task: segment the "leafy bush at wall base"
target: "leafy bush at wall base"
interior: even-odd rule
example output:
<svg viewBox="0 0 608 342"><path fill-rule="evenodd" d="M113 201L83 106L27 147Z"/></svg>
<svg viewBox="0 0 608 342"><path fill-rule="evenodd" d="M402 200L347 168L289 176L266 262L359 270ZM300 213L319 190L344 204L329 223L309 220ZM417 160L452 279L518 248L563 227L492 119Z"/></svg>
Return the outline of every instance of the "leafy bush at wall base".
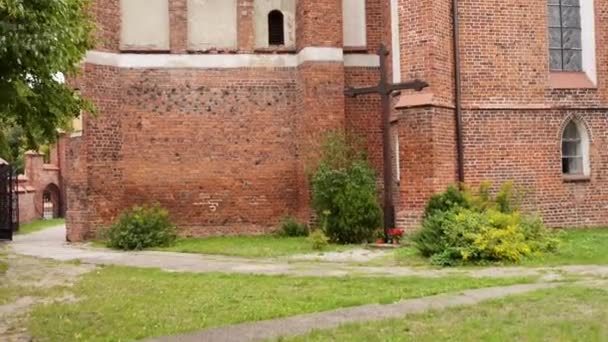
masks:
<svg viewBox="0 0 608 342"><path fill-rule="evenodd" d="M176 232L176 228L169 219L168 211L156 204L151 206L136 206L121 215L118 220L106 233L107 243L108 247L123 250L140 250L155 247L163 247L172 245L175 241L177 236Z"/></svg>
<svg viewBox="0 0 608 342"><path fill-rule="evenodd" d="M324 234L322 230L318 229L317 229L308 238L311 243L312 247L312 249L317 251L321 251L325 249L329 246L329 238Z"/></svg>
<svg viewBox="0 0 608 342"><path fill-rule="evenodd" d="M322 225L322 229L331 242L343 244L367 242L373 240L373 232L381 226L382 212L378 200L378 193L376 185L376 174L368 162L362 148L358 145L356 137L350 137L342 133L331 133L325 139L322 148L322 158L312 178L312 204Z"/></svg>
<svg viewBox="0 0 608 342"><path fill-rule="evenodd" d="M281 226L277 234L278 235L284 237L298 237L309 236L310 233L307 225L299 223L294 217L287 217L282 221Z"/></svg>
<svg viewBox="0 0 608 342"><path fill-rule="evenodd" d="M469 263L494 262L519 262L523 258L534 254L552 251L557 247L558 241L552 238L540 219L523 215L514 209L517 206L512 203L513 185L506 185L495 197L489 196L484 185L477 192L461 191L452 187L442 194L436 196L429 203L422 228L413 238L416 247L423 256L429 257L433 264L447 266Z"/></svg>
<svg viewBox="0 0 608 342"><path fill-rule="evenodd" d="M357 162L347 169L333 170L322 164L313 178L313 205L320 217L325 216L324 228L326 234L332 242L343 244L369 242L373 237L373 233L381 224L381 211L378 201L374 171L365 162Z"/></svg>

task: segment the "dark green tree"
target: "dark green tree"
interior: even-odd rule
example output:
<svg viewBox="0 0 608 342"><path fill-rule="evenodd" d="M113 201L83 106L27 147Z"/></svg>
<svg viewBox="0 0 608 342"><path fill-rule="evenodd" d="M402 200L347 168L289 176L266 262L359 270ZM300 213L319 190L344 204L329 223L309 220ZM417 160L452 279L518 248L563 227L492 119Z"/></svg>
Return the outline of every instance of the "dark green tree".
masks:
<svg viewBox="0 0 608 342"><path fill-rule="evenodd" d="M57 137L57 129L67 129L73 118L79 115L81 110L91 111L93 107L62 80L66 77L70 77L76 74L87 50L94 47L92 35L93 24L87 11L89 0L0 0L0 128L20 127L27 148L34 148L39 144L51 142Z"/></svg>
<svg viewBox="0 0 608 342"><path fill-rule="evenodd" d="M15 126L10 126L8 127L3 127L0 131L0 157L8 162L16 172L23 173L24 169L24 154L26 150L25 148L26 144L24 142L22 128Z"/></svg>

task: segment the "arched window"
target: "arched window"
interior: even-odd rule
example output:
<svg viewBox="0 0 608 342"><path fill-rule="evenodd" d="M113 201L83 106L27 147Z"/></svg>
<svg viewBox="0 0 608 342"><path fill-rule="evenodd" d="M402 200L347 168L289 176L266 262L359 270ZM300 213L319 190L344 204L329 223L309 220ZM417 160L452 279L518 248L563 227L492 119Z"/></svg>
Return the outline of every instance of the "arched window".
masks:
<svg viewBox="0 0 608 342"><path fill-rule="evenodd" d="M589 155L589 135L584 124L572 118L566 125L562 134L562 171L565 176L589 176L590 172Z"/></svg>
<svg viewBox="0 0 608 342"><path fill-rule="evenodd" d="M269 41L269 45L285 45L284 26L284 16L282 12L278 10L272 10L268 15L268 25Z"/></svg>

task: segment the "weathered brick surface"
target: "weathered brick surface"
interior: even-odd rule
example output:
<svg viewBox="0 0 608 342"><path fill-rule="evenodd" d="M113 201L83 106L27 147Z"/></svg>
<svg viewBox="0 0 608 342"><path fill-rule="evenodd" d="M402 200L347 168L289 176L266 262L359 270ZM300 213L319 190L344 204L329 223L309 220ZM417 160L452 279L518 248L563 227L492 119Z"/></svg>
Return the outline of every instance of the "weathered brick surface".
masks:
<svg viewBox="0 0 608 342"><path fill-rule="evenodd" d="M116 83L103 90L90 93L103 114L94 119L88 118L83 141L86 147L86 174L82 180L86 195L82 191L71 199L82 198L92 227L102 227L112 222L121 211L134 204L157 202L169 209L176 223L193 234L236 231L242 227L249 231L262 231L293 210L296 198L295 175L296 170L293 120L295 115L295 77L292 69L213 71L176 69L172 70L115 70ZM92 83L106 69L88 65L87 75ZM118 104L107 100L112 92L121 99ZM69 208L80 212L78 204ZM207 230L195 232L202 226ZM76 178L71 184L79 184Z"/></svg>
<svg viewBox="0 0 608 342"><path fill-rule="evenodd" d="M65 214L66 206L64 177L65 163L65 151L67 139L66 135L61 135L55 146L51 150L49 154L50 159L45 161L44 155L30 151L25 154L25 170L24 174L18 177L18 184L17 191L19 198L19 222L30 222L43 217L44 209L43 204L45 191L48 191L53 208L53 217L63 217Z"/></svg>
<svg viewBox="0 0 608 342"><path fill-rule="evenodd" d="M91 15L95 22L96 27L95 36L97 43L96 49L100 51L119 51L120 39L120 27L121 23L120 0L92 0Z"/></svg>
<svg viewBox="0 0 608 342"><path fill-rule="evenodd" d="M467 158L465 168L468 182L475 185L487 179L497 185L502 182L512 180L524 190L523 204L525 209L541 214L547 224L557 227L566 226L600 226L608 223L608 214L605 209L608 204L608 184L606 178L608 171L608 154L605 149L608 144L608 125L606 110L544 110L540 111L520 110L480 110L466 112L464 116L467 128L465 132L465 146ZM589 128L591 136L591 181L571 182L564 181L561 171L561 150L560 139L563 126L573 115L584 121Z"/></svg>
<svg viewBox="0 0 608 342"><path fill-rule="evenodd" d="M543 1L512 0L507 3L499 0L483 1L459 0L461 13L461 48L463 79L463 99L465 107L484 107L500 105L505 108L535 105L550 107L605 107L608 102L608 89L603 84L608 77L608 51L605 47L608 39L608 0L594 0L595 8L596 61L599 83L598 89L560 90L551 90L549 83L547 16L547 3Z"/></svg>
<svg viewBox="0 0 608 342"><path fill-rule="evenodd" d="M401 175L399 201L396 205L396 217L399 226L408 228L417 226L427 201L432 194L444 190L447 186L456 182L456 160L454 120L453 110L435 107L405 109L398 113L398 133L400 148L400 167Z"/></svg>
<svg viewBox="0 0 608 342"><path fill-rule="evenodd" d="M382 119L380 95L367 95L354 98L346 98L346 125L348 129L355 133L357 137L362 139L365 144L370 160L377 170L380 176L383 170L382 128ZM377 84L379 80L378 68L347 68L345 76L345 81L349 86L359 87L368 86Z"/></svg>
<svg viewBox="0 0 608 342"><path fill-rule="evenodd" d="M607 142L605 138L608 102L606 82L608 78L608 51L603 47L608 36L607 0L595 0L598 86L593 89L553 90L549 82L547 16L547 2L511 1L466 1L459 1L460 9L465 172L465 181L474 185L486 180L497 184L511 180L527 190L523 208L541 214L550 226L563 227L607 225L608 221L603 209L608 205L608 198L603 190ZM428 91L435 95L426 107L398 109L402 164L400 221L403 226L412 227L417 225L425 202L433 192L441 190L454 179L455 159L453 77L451 35L450 1L418 1L400 0L402 70L404 78L422 77L432 84ZM578 115L592 130L591 163L591 180L583 182L566 182L561 174L561 129L569 115ZM440 130L435 121L439 112L443 113ZM435 136L437 130L445 132Z"/></svg>
<svg viewBox="0 0 608 342"><path fill-rule="evenodd" d="M342 14L342 0L298 0L296 4L297 19L298 19L296 28L297 44L298 50L308 46L325 47L341 47L343 39Z"/></svg>
<svg viewBox="0 0 608 342"><path fill-rule="evenodd" d="M100 115L86 118L83 137L72 139L67 149L69 182L67 194L70 240L90 238L132 204L156 201L167 207L185 235L256 233L270 231L284 214L294 214L303 219L311 217L308 181L324 131L348 129L363 137L371 160L380 175L383 169L380 100L375 94L352 99L343 97L344 85L367 86L378 82L378 68L346 67L340 62L313 62L293 68L210 69L121 69L86 64L84 77L77 82L83 93L96 102ZM605 48L608 31L608 0L595 0L597 49L598 87L593 89L556 90L550 88L547 53L546 2L460 0L461 43L466 182L476 184L487 179L497 184L509 179L531 190L525 202L526 209L540 212L552 227L608 224L604 211L608 197L602 190L606 161L606 110L608 106L608 52ZM399 137L401 181L393 186L399 226L417 226L425 203L432 194L455 182L457 173L454 102L451 0L399 0L400 47L402 79L422 78L430 83L428 103L396 109L392 132ZM342 47L342 0L298 0L296 12L296 43L298 51L306 47ZM584 119L592 130L591 181L577 183L565 183L560 172L560 128L567 116L575 114ZM98 22L98 50L118 52L120 32L119 0L97 0L92 10ZM371 0L367 1L368 47L357 52L374 53L382 41L390 43L390 1ZM170 0L171 53L187 54L187 0ZM253 0L238 0L238 47L226 53L254 53Z"/></svg>

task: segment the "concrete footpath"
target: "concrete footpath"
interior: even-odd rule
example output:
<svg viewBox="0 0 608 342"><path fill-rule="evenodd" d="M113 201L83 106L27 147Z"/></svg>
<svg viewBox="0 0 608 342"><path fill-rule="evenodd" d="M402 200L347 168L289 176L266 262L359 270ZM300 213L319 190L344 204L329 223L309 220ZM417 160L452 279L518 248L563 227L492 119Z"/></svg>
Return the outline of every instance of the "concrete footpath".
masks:
<svg viewBox="0 0 608 342"><path fill-rule="evenodd" d="M17 236L10 246L16 254L62 261L79 261L83 263L97 265L113 265L160 269L173 272L207 273L212 272L271 275L316 276L346 276L351 275L366 276L402 276L443 277L451 275L459 275L479 278L484 277L544 276L565 273L585 276L608 277L608 266L571 266L538 268L518 267L499 267L456 269L435 269L404 267L368 267L336 262L291 262L285 259L255 259L221 256L166 252L145 251L141 252L123 252L100 248L93 248L78 244L65 243L65 226L60 226L27 235Z"/></svg>
<svg viewBox="0 0 608 342"><path fill-rule="evenodd" d="M232 342L257 341L302 335L317 330L322 330L336 328L343 324L369 322L402 317L431 310L439 310L452 307L477 304L483 301L505 297L558 286L558 283L542 283L538 284L519 285L463 291L457 294L440 295L416 299L406 300L398 303L385 305L367 305L319 313L294 316L286 318L241 324L210 329L195 333L150 339L145 341L152 342L197 342L201 341Z"/></svg>

